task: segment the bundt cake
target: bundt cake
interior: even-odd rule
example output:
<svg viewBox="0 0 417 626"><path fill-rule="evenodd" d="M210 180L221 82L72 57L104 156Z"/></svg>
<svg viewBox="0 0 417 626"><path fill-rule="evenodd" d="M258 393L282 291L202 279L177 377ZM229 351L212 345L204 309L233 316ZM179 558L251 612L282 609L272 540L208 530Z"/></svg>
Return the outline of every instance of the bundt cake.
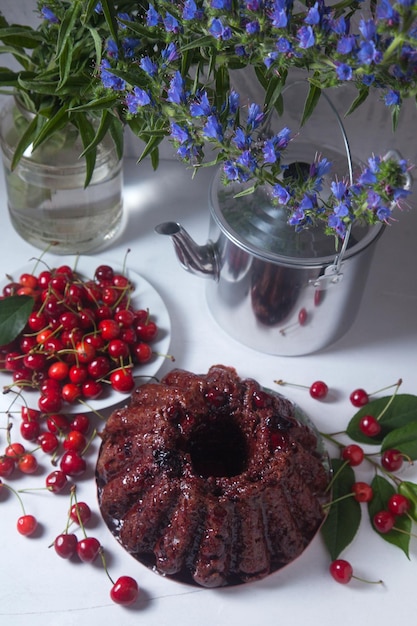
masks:
<svg viewBox="0 0 417 626"><path fill-rule="evenodd" d="M300 555L320 527L324 516L323 504L329 479L327 466L317 447L317 438L312 429L295 419L295 405L278 394L264 390L252 379L241 380L233 368L217 365L210 368L206 376L175 369L160 381L143 384L133 394L129 405L113 412L104 428L96 471L100 510L107 525L125 549L141 562L167 576L208 587L236 584L261 578L280 568Z"/></svg>

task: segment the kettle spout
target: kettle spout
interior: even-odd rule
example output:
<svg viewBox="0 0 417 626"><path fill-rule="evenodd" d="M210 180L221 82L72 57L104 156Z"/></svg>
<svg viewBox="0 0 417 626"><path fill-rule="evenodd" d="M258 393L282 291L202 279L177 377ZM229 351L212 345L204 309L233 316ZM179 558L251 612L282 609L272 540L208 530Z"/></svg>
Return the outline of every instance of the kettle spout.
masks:
<svg viewBox="0 0 417 626"><path fill-rule="evenodd" d="M198 276L218 280L219 276L219 265L217 255L214 246L210 240L205 245L199 246L181 225L175 222L164 222L155 227L155 231L159 234L163 235L167 235L171 237L178 259L182 267L189 272Z"/></svg>

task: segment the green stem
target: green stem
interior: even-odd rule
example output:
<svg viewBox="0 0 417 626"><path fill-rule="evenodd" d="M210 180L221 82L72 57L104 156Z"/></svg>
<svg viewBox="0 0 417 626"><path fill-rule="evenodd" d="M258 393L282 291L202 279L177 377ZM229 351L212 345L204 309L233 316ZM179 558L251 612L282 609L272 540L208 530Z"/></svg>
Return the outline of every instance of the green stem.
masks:
<svg viewBox="0 0 417 626"><path fill-rule="evenodd" d="M393 393L390 399L387 403L385 407L380 413L376 419L378 421L380 420L388 409L397 394L399 388L402 383L402 379L398 379L400 380L396 383L396 388Z"/></svg>

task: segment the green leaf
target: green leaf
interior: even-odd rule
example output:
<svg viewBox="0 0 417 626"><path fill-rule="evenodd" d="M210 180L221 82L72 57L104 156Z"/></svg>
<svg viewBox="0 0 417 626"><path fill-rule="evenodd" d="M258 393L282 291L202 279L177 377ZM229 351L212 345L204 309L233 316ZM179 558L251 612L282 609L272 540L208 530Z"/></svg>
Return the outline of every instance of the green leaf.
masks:
<svg viewBox="0 0 417 626"><path fill-rule="evenodd" d="M73 34L76 22L82 10L82 5L80 0L74 0L64 14L64 17L60 25L59 30L57 44L57 57L58 59L67 51L68 53L67 43Z"/></svg>
<svg viewBox="0 0 417 626"><path fill-rule="evenodd" d="M0 40L8 45L22 48L35 49L43 39L42 34L26 26L13 26L0 29Z"/></svg>
<svg viewBox="0 0 417 626"><path fill-rule="evenodd" d="M382 451L387 450L392 448L400 450L406 456L413 460L417 460L417 418L415 422L411 422L400 428L398 428L390 432L384 439L381 446Z"/></svg>
<svg viewBox="0 0 417 626"><path fill-rule="evenodd" d="M398 428L405 426L409 423L417 421L417 396L409 394L397 394L392 400L392 396L383 397L372 401L358 411L350 421L346 431L350 438L358 442L373 445L380 445L386 436L392 431ZM378 417L384 410L385 412L379 420L381 427L381 432L375 437L370 438L364 435L359 428L359 423L361 418L366 415L371 415L378 419ZM389 402L391 402L387 409L386 408Z"/></svg>
<svg viewBox="0 0 417 626"><path fill-rule="evenodd" d="M390 498L395 492L393 485L383 477L376 475L371 484L373 491L373 498L368 504L368 510L371 522L374 529L381 538L387 542L396 546L402 550L409 559L409 548L411 527L412 523L409 517L405 516L397 517L395 527L401 530L392 530L384 534L378 532L373 524L373 517L381 510L387 509L387 505Z"/></svg>
<svg viewBox="0 0 417 626"><path fill-rule="evenodd" d="M114 3L107 0L102 0L101 4L104 16L111 35L111 36L117 44L119 40L118 31L115 8Z"/></svg>
<svg viewBox="0 0 417 626"><path fill-rule="evenodd" d="M326 519L321 530L325 545L330 555L332 560L337 559L341 553L353 540L358 530L361 519L361 509L360 505L353 496L338 500L352 493L352 486L355 481L355 475L353 469L343 461L339 459L331 459L331 465L335 479L333 483L332 498L333 503L331 505Z"/></svg>
<svg viewBox="0 0 417 626"><path fill-rule="evenodd" d="M23 330L34 305L34 299L29 296L21 296L15 295L0 300L0 345L6 345L15 339Z"/></svg>
<svg viewBox="0 0 417 626"><path fill-rule="evenodd" d="M97 154L97 150L93 147L86 152L86 149L93 143L95 135L95 131L93 126L83 113L73 114L73 123L78 128L83 145L85 154L84 155L86 166L86 175L84 185L86 188L91 181L94 170Z"/></svg>
<svg viewBox="0 0 417 626"><path fill-rule="evenodd" d="M359 94L355 100L352 103L345 115L347 116L353 112L365 101L369 94L369 88L366 87L359 90Z"/></svg>
<svg viewBox="0 0 417 626"><path fill-rule="evenodd" d="M35 149L43 142L52 136L56 132L60 130L65 127L68 122L68 112L63 106L56 114L45 123L33 141L33 148Z"/></svg>
<svg viewBox="0 0 417 626"><path fill-rule="evenodd" d="M39 116L35 116L31 121L25 131L22 135L20 140L15 149L11 165L11 169L14 170L28 146L33 143L42 126L42 121Z"/></svg>
<svg viewBox="0 0 417 626"><path fill-rule="evenodd" d="M302 127L312 114L320 98L321 94L321 89L315 85L311 83L310 86L309 92L307 96L301 121L301 125Z"/></svg>
<svg viewBox="0 0 417 626"><path fill-rule="evenodd" d="M398 487L398 492L409 499L411 507L410 506L409 514L413 520L417 522L417 484L407 481L402 481Z"/></svg>

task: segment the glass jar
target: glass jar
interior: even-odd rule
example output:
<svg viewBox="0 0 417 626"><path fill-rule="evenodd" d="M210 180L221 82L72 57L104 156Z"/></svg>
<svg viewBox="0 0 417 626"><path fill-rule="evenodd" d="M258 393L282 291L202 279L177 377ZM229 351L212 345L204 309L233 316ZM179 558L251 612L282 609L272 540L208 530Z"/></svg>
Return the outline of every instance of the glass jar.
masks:
<svg viewBox="0 0 417 626"><path fill-rule="evenodd" d="M33 245L44 250L53 245L53 252L59 254L86 253L107 244L114 238L120 227L122 216L122 190L123 182L122 165L111 137L105 137L97 149L97 159L90 184L85 188L86 169L85 160L80 156L83 151L82 141L76 128L70 124L58 131L33 151L29 146L13 171L11 165L15 149L31 120L31 114L17 105L14 99L3 109L0 121L0 138L5 176L9 215L13 226L19 235Z"/></svg>

